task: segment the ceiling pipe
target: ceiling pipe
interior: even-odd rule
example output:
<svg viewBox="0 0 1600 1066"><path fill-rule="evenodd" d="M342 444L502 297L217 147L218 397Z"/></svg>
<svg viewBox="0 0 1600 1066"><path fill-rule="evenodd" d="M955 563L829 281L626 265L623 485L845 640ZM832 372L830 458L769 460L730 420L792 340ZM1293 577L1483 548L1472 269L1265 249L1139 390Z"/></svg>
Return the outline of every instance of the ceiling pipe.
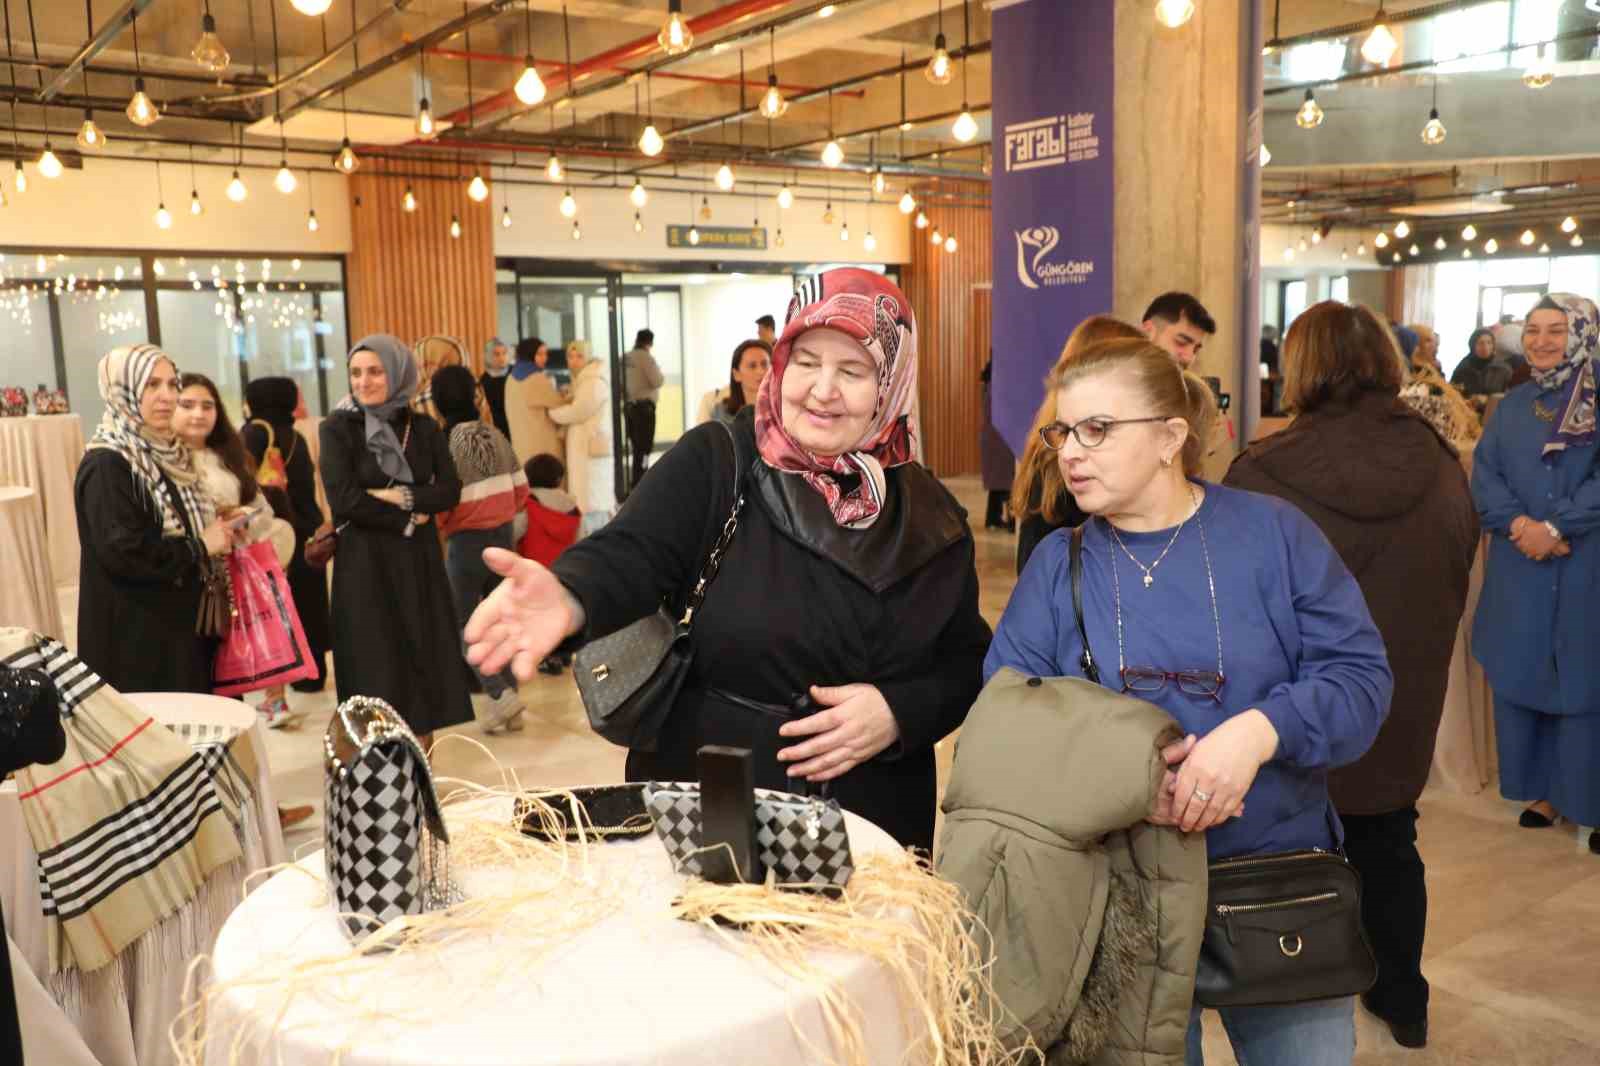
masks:
<svg viewBox="0 0 1600 1066"><path fill-rule="evenodd" d="M136 16L152 5L155 0L130 0L102 25L50 83L40 89L37 98L41 102L49 102L78 73L83 64L96 56L113 42Z"/></svg>
<svg viewBox="0 0 1600 1066"><path fill-rule="evenodd" d="M444 48L427 49L428 56L465 61L523 65L527 57L495 53L468 52ZM666 71L653 74L653 78L708 84L740 86L742 80L736 77L688 74ZM566 72L566 63L559 61L536 60L535 66L551 73L564 81ZM778 87L785 92L815 92L815 87L780 83ZM745 87L764 91L768 84L765 80L758 81L745 79L742 83ZM609 70L626 75L633 75L633 69L622 65L612 65ZM864 91L855 91L844 95L860 98L865 96Z"/></svg>
<svg viewBox="0 0 1600 1066"><path fill-rule="evenodd" d="M97 76L120 77L131 79L142 74L146 79L208 85L213 87L217 86L217 77L213 75L146 69L140 72L134 68L111 65L85 64L79 67L79 72ZM24 69L57 72L66 68L66 61L54 61L47 59L31 59L18 55L0 54L0 63ZM252 75L246 75L244 80L237 80L224 83L231 87L238 87L248 84L266 84ZM48 103L34 99L35 93L29 92L31 102Z"/></svg>

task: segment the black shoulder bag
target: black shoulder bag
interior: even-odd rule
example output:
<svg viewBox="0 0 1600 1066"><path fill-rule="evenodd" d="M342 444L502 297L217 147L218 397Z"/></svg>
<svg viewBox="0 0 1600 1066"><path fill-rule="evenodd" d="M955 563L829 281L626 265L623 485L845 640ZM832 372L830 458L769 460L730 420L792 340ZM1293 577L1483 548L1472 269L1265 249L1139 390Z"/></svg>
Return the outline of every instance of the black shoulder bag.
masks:
<svg viewBox="0 0 1600 1066"><path fill-rule="evenodd" d="M732 542L743 503L743 477L749 463L741 453L737 436L729 426L719 423L727 433L733 458L732 507L688 596L683 616L675 620L666 607L610 635L587 643L574 655L574 677L591 726L596 733L613 743L641 752L656 752L661 728L689 673L692 657L691 635L693 619Z"/></svg>
<svg viewBox="0 0 1600 1066"><path fill-rule="evenodd" d="M1377 977L1376 962L1361 923L1361 887L1359 874L1339 852L1312 849L1227 858L1208 866L1208 907L1194 993L1196 1003L1209 1008L1279 1005L1355 995L1370 990ZM1099 684L1100 678L1089 647L1082 603L1082 526L1071 531L1069 563L1073 608L1083 648L1079 663L1087 679Z"/></svg>

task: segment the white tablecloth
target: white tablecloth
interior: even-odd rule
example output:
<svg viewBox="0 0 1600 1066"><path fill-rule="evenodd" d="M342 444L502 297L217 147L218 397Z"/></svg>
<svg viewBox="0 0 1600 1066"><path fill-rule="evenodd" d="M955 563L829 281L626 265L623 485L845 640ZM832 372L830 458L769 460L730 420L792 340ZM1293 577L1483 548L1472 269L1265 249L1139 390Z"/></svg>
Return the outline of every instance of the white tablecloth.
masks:
<svg viewBox="0 0 1600 1066"><path fill-rule="evenodd" d="M64 633L52 571L44 521L36 490L26 487L0 486L0 626L19 626L62 640Z"/></svg>
<svg viewBox="0 0 1600 1066"><path fill-rule="evenodd" d="M343 1066L626 1066L722 1063L782 1066L825 1062L830 1044L811 990L731 948L706 929L674 919L667 907L682 885L655 836L595 847L592 877L601 884L625 877L629 892L620 910L538 959L509 931L466 935L434 952L370 956L345 968L343 976L301 977L290 997L278 985L248 982L302 961L351 957L324 887L322 852L307 856L296 869L277 873L234 912L217 940L212 972L220 984L207 1008L208 1066L224 1066L236 1036L273 1066L324 1066L336 1058ZM870 1062L901 1063L906 1046L894 985L875 962L854 954L828 953L814 960L843 987L864 1018ZM847 826L856 855L896 848L877 827L851 815ZM468 897L487 895L509 875L456 869ZM507 816L508 804L474 808L472 816ZM466 816L453 807L449 821L458 827ZM795 1034L797 1025L814 1044L810 1051Z"/></svg>
<svg viewBox="0 0 1600 1066"><path fill-rule="evenodd" d="M85 977L85 1001L59 1017L35 1019L34 1033L76 1032L101 1066L168 1066L173 1060L167 1034L181 1007L185 967L168 967L158 987L127 988L124 974L137 972L137 956L142 952L161 953L163 946L146 938L125 949L126 968L114 964ZM249 730L255 753L255 797L244 813L245 873L280 863L286 858L267 761L266 733L254 710L241 702L205 694L125 694L160 722L199 722L234 725ZM45 982L48 972L48 951L38 887L36 856L23 819L15 781L0 785L0 902L3 906L7 933L36 982ZM244 891L242 882L220 884L221 873L212 878L212 887L237 897ZM61 1059L42 1058L47 1063L75 1061L64 1054Z"/></svg>
<svg viewBox="0 0 1600 1066"><path fill-rule="evenodd" d="M73 488L77 469L86 445L80 415L67 414L18 418L0 418L0 485L26 486L37 490L43 511L54 578L60 584L77 584L80 562Z"/></svg>

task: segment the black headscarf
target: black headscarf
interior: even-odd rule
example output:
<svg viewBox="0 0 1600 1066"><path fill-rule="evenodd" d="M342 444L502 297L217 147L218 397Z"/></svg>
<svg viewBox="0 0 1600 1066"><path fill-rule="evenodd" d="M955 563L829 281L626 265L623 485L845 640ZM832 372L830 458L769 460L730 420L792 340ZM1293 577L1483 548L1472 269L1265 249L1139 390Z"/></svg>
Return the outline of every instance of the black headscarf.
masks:
<svg viewBox="0 0 1600 1066"><path fill-rule="evenodd" d="M289 377L266 377L251 380L245 388L245 400L251 418L264 420L276 427L294 422L293 413L298 403L299 395L298 385Z"/></svg>
<svg viewBox="0 0 1600 1066"><path fill-rule="evenodd" d="M446 431L461 423L476 420L480 417L476 404L476 393L477 383L468 369L461 366L447 366L437 369L432 380L432 398L440 414L444 418Z"/></svg>
<svg viewBox="0 0 1600 1066"><path fill-rule="evenodd" d="M1491 329L1481 327L1473 331L1469 339L1467 355L1469 359L1476 357L1476 341L1481 336L1488 336L1493 340L1495 335ZM1495 358L1496 353L1492 351L1490 357L1490 362Z"/></svg>

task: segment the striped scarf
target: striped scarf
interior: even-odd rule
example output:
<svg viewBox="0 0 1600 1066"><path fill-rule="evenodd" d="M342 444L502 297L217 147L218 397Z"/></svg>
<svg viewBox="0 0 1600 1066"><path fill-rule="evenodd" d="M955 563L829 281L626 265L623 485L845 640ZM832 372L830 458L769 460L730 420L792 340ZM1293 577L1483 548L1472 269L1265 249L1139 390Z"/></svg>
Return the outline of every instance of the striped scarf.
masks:
<svg viewBox="0 0 1600 1066"><path fill-rule="evenodd" d="M148 428L140 411L140 399L152 373L161 361L174 362L160 349L150 344L116 347L101 359L97 370L98 388L106 409L87 448L113 450L129 463L134 481L159 514L165 537L198 537L215 516L214 504L201 488L190 449L176 436L164 441Z"/></svg>
<svg viewBox="0 0 1600 1066"><path fill-rule="evenodd" d="M75 969L89 973L112 963L124 948L168 919L177 918L184 943L193 942L195 952L206 950L206 934L189 912L189 903L205 890L208 877L242 856L233 825L239 820L238 796L220 794L205 754L195 751L108 685L61 643L20 628L0 628L0 664L14 669L35 668L49 676L57 690L68 748L57 763L18 771L19 805L36 853L52 975Z"/></svg>

